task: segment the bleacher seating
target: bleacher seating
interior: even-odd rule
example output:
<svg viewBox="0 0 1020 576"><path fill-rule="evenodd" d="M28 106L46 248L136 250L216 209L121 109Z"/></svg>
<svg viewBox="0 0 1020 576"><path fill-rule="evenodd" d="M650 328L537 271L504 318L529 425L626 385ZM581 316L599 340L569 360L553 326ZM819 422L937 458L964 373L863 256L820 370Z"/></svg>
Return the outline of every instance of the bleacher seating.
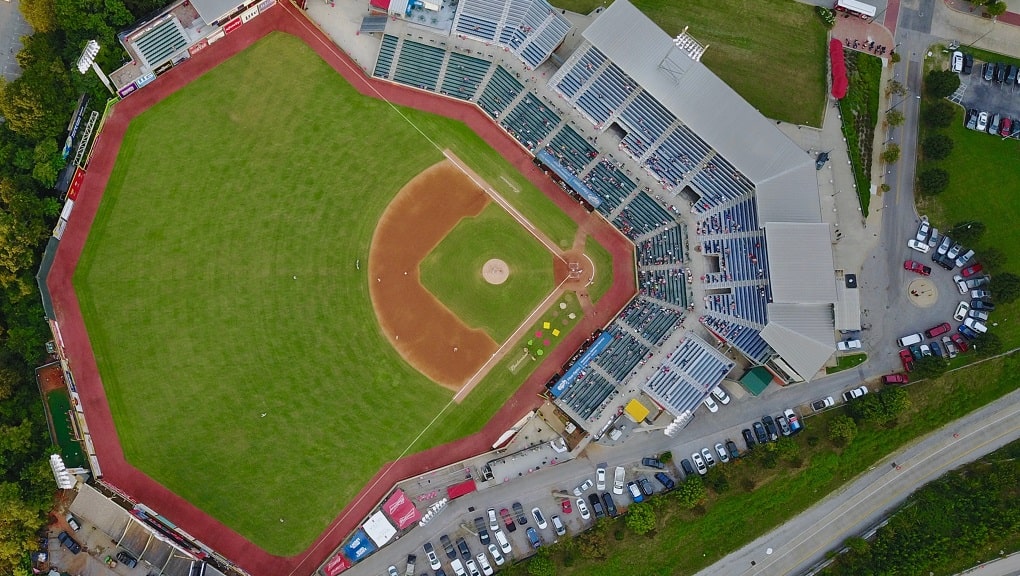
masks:
<svg viewBox="0 0 1020 576"><path fill-rule="evenodd" d="M755 233L736 237L729 237L703 240L701 244L703 253L707 255L719 255L720 271L706 275L706 283L735 282L752 280L766 281L768 277L767 256L763 232L757 231Z"/></svg>
<svg viewBox="0 0 1020 576"><path fill-rule="evenodd" d="M384 34L374 71L374 76L382 78L388 78L392 66L393 58L396 48L398 40L395 36Z"/></svg>
<svg viewBox="0 0 1020 576"><path fill-rule="evenodd" d="M523 84L501 66L497 66L478 100L478 105L495 118L502 114L512 102L516 99L523 89Z"/></svg>
<svg viewBox="0 0 1020 576"><path fill-rule="evenodd" d="M771 347L761 338L759 329L749 327L734 321L730 321L713 314L706 314L699 319L701 323L737 348L750 359L758 363L763 363L771 357L774 353Z"/></svg>
<svg viewBox="0 0 1020 576"><path fill-rule="evenodd" d="M679 268L666 270L647 270L643 269L638 271L639 291L643 295L682 307L687 307L688 301L684 271Z"/></svg>
<svg viewBox="0 0 1020 576"><path fill-rule="evenodd" d="M660 304L638 297L632 301L618 316L620 321L639 331L640 335L653 344L659 344L679 323L683 318L683 314L679 311L664 307Z"/></svg>
<svg viewBox="0 0 1020 576"><path fill-rule="evenodd" d="M585 372L564 392L559 401L569 407L581 417L586 420L592 419L593 415L605 408L606 404L617 392L615 384L611 382L600 373L590 369Z"/></svg>
<svg viewBox="0 0 1020 576"><path fill-rule="evenodd" d="M699 137L683 124L675 128L648 157L645 162L648 168L670 187L677 185L685 177L686 173L696 168L711 152L710 147Z"/></svg>
<svg viewBox="0 0 1020 576"><path fill-rule="evenodd" d="M575 175L579 174L584 166L597 157L597 152L587 141L569 126L565 126L555 134L546 149L557 158L563 166Z"/></svg>
<svg viewBox="0 0 1020 576"><path fill-rule="evenodd" d="M491 66L490 62L451 51L441 88L443 93L460 99L471 100L476 93L480 85Z"/></svg>
<svg viewBox="0 0 1020 576"><path fill-rule="evenodd" d="M581 94L576 101L579 110L586 114L595 126L603 124L616 112L635 89L636 83L614 64L610 63L597 74L591 84Z"/></svg>
<svg viewBox="0 0 1020 576"><path fill-rule="evenodd" d="M638 264L644 266L681 263L684 258L684 243L681 226L670 226L655 236L643 240L636 243L637 256Z"/></svg>
<svg viewBox="0 0 1020 576"><path fill-rule="evenodd" d="M629 131L622 141L622 145L635 158L639 158L666 132L677 118L665 108L652 96L643 89L625 108L619 117L622 125Z"/></svg>
<svg viewBox="0 0 1020 576"><path fill-rule="evenodd" d="M625 380L639 363L644 359L649 350L644 344L617 326L613 326L614 340L593 362L603 369L612 377L621 382Z"/></svg>
<svg viewBox="0 0 1020 576"><path fill-rule="evenodd" d="M603 201L598 208L599 212L607 216L623 203L637 186L623 172L618 169L611 156L604 156L597 162L582 181L601 197Z"/></svg>
<svg viewBox="0 0 1020 576"><path fill-rule="evenodd" d="M559 78L555 82L555 86L563 95L572 100L580 89L606 61L603 53L593 46L589 45L585 52L578 57L575 65L558 74Z"/></svg>
<svg viewBox="0 0 1020 576"><path fill-rule="evenodd" d="M494 42L516 54L529 68L534 69L544 62L563 39L570 28L570 23L558 10L554 10L545 0L460 0L453 27L456 33L489 42Z"/></svg>
<svg viewBox="0 0 1020 576"><path fill-rule="evenodd" d="M700 195L700 200L693 206L696 212L705 212L730 201L743 197L752 193L754 189L752 184L726 160L717 154L697 173L692 181L692 185Z"/></svg>
<svg viewBox="0 0 1020 576"><path fill-rule="evenodd" d="M751 197L717 211L711 212L703 216L697 224L696 232L700 236L710 236L759 230L755 199Z"/></svg>
<svg viewBox="0 0 1020 576"><path fill-rule="evenodd" d="M501 125L524 146L533 151L537 148L537 142L546 138L552 130L560 121L559 117L530 92L508 113L504 116Z"/></svg>
<svg viewBox="0 0 1020 576"><path fill-rule="evenodd" d="M675 221L673 216L653 200L644 192L639 192L623 209L614 221L614 225L622 232L633 240L639 236L652 232Z"/></svg>
<svg viewBox="0 0 1020 576"><path fill-rule="evenodd" d="M393 78L398 82L420 88L435 90L439 79L439 74L446 52L440 48L406 40L401 45Z"/></svg>

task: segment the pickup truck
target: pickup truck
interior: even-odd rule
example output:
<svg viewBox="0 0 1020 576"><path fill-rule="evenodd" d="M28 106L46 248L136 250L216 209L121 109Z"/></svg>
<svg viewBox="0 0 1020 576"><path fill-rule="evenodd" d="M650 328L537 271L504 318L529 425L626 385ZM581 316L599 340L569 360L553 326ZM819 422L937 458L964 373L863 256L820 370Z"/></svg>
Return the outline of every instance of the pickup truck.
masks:
<svg viewBox="0 0 1020 576"><path fill-rule="evenodd" d="M834 406L835 402L833 397L830 396L812 403L811 406L813 410L818 411L824 410L826 408Z"/></svg>

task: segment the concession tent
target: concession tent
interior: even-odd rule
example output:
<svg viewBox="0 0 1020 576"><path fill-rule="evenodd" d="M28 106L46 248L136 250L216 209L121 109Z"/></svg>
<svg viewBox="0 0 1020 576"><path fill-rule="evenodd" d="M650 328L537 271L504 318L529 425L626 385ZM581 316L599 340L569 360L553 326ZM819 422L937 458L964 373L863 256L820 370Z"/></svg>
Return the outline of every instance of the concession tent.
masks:
<svg viewBox="0 0 1020 576"><path fill-rule="evenodd" d="M843 49L843 45L839 40L834 38L830 42L830 56L832 72L832 96L837 99L841 99L846 96L848 86L848 82Z"/></svg>
<svg viewBox="0 0 1020 576"><path fill-rule="evenodd" d="M369 538L364 530L357 530L347 544L343 547L342 551L343 555L356 563L360 561L375 551L376 547Z"/></svg>
<svg viewBox="0 0 1020 576"><path fill-rule="evenodd" d="M383 546L392 539L397 532L381 510L370 516L363 526L370 539L379 547Z"/></svg>
<svg viewBox="0 0 1020 576"><path fill-rule="evenodd" d="M328 562L323 568L326 576L336 576L354 565L353 563L341 554L338 554Z"/></svg>
<svg viewBox="0 0 1020 576"><path fill-rule="evenodd" d="M398 489L393 494L383 505L383 510L386 514L397 526L397 530L402 530L411 525L417 522L421 519L421 515L415 506L413 502L403 491Z"/></svg>

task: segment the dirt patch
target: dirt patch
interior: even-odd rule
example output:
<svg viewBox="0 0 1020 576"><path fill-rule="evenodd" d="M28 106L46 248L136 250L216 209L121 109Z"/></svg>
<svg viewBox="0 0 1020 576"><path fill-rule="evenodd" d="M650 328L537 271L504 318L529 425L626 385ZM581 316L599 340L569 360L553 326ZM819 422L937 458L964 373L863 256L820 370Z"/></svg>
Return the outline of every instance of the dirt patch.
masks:
<svg viewBox="0 0 1020 576"><path fill-rule="evenodd" d="M53 363L48 365L38 368L36 372L41 392L44 398L49 393L55 390L66 389L66 385L62 368L59 363Z"/></svg>
<svg viewBox="0 0 1020 576"><path fill-rule="evenodd" d="M373 306L383 332L397 351L406 361L438 384L455 391L459 390L498 348L498 344L483 331L470 329L441 302L423 287L420 281L419 264L463 218L478 215L489 202L489 197L460 170L449 161L445 160L420 173L399 192L383 214L373 236L368 263L368 285Z"/></svg>
<svg viewBox="0 0 1020 576"><path fill-rule="evenodd" d="M483 266L482 274L485 281L490 284L495 285L500 285L506 282L509 276L509 267L502 259L489 259Z"/></svg>

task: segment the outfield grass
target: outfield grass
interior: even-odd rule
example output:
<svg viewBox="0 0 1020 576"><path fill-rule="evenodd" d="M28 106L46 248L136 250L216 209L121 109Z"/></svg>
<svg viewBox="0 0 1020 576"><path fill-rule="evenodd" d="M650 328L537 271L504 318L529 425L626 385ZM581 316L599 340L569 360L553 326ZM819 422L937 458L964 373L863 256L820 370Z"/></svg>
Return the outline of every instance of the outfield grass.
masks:
<svg viewBox="0 0 1020 576"><path fill-rule="evenodd" d="M918 173L929 166L944 168L950 175L950 186L935 198L917 195L919 212L928 215L933 225L942 230L948 230L958 223L976 220L984 223L986 227L984 235L974 248L979 262L984 249L994 246L1009 256L1001 271L1020 274L1020 255L1015 248L1020 245L1020 204L1016 200L1020 195L1020 185L1015 168L1020 151L1020 142L966 129L963 124L964 112L959 109L953 123L944 132L952 138L955 144L952 152L947 159L937 162L925 161L919 166ZM999 303L991 318L990 329L998 334L1007 350L1020 345L1020 323L1013 320L1020 314L1020 301L1007 304Z"/></svg>
<svg viewBox="0 0 1020 576"><path fill-rule="evenodd" d="M612 256L607 249L600 244L591 236L587 236L585 242L585 252L591 259L595 267L595 276L593 284L589 288L588 293L590 298L593 303L597 303L609 290L612 286L613 278L613 261Z"/></svg>
<svg viewBox="0 0 1020 576"><path fill-rule="evenodd" d="M688 25L690 34L709 47L701 61L753 106L767 117L788 122L819 127L824 113L826 81L826 31L812 6L791 0L756 1L752 0L689 0L682 2L669 2L662 0L635 0L634 4L672 37L677 35ZM597 6L585 1L555 0L555 5L586 13Z"/></svg>
<svg viewBox="0 0 1020 576"><path fill-rule="evenodd" d="M452 393L434 384L400 359L380 332L370 302L364 269L375 224L395 193L421 171L444 158L419 129L441 148L451 149L557 242L571 242L577 226L463 124L361 97L299 39L276 32L207 73L131 122L73 281L126 459L133 465L272 554L291 555L303 550L385 462L397 457L450 401ZM522 381L477 390L419 445L426 448L477 431Z"/></svg>
<svg viewBox="0 0 1020 576"><path fill-rule="evenodd" d="M553 255L498 204L490 202L477 217L463 218L421 263L420 274L422 284L469 327L485 330L498 344L504 342L526 317L554 288ZM503 284L493 285L484 280L481 273L485 262L496 257L507 263L510 275Z"/></svg>
<svg viewBox="0 0 1020 576"><path fill-rule="evenodd" d="M574 553L572 567L563 566L562 559L569 545L561 546L554 552L558 575L613 576L661 576L695 573L793 517L828 495L899 447L1016 389L1020 384L1020 356L998 358L926 383L907 387L912 406L895 427L874 424L860 425L858 434L847 448L837 448L826 439L828 422L838 414L846 414L842 408L804 419L805 431L795 437L800 452L793 463L781 463L772 470L740 460L723 468L730 477L730 489L721 495L709 491L709 503L692 511L680 510L669 498L656 507L657 527L652 536L638 536L626 529L623 516L614 522L614 531L620 530L621 539L606 538L606 560L594 560ZM744 479L753 479L753 490L746 490Z"/></svg>

